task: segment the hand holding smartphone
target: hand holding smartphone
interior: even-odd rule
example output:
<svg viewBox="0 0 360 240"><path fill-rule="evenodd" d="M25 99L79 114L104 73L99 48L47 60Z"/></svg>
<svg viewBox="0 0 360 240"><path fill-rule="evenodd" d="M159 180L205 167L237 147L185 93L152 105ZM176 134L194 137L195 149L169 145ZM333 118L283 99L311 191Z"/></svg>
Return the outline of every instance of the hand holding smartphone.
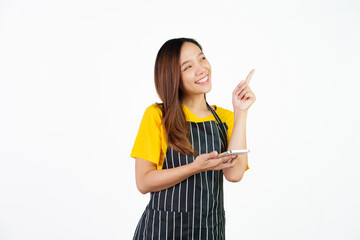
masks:
<svg viewBox="0 0 360 240"><path fill-rule="evenodd" d="M242 149L240 150L229 150L225 152L221 153L216 157L214 158L219 158L224 156L233 155L239 155L244 154L250 152L250 149Z"/></svg>

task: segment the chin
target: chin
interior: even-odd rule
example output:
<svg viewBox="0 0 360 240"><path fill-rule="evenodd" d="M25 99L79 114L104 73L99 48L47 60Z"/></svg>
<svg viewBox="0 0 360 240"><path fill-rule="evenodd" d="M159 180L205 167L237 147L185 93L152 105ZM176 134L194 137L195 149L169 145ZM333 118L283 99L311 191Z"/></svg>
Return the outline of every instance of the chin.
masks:
<svg viewBox="0 0 360 240"><path fill-rule="evenodd" d="M204 94L206 94L210 92L211 91L211 87L210 89L204 92Z"/></svg>
<svg viewBox="0 0 360 240"><path fill-rule="evenodd" d="M212 87L211 82L210 82L207 87L207 88L204 92L205 94L210 92L212 89Z"/></svg>

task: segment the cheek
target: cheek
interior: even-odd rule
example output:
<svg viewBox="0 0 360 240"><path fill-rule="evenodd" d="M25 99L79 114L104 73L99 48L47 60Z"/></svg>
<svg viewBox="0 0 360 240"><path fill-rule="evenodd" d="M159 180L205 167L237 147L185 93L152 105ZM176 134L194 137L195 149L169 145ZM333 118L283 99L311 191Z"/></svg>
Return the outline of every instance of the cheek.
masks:
<svg viewBox="0 0 360 240"><path fill-rule="evenodd" d="M209 62L207 62L206 67L207 68L208 68L210 72L211 70L211 66Z"/></svg>
<svg viewBox="0 0 360 240"><path fill-rule="evenodd" d="M182 80L181 80L183 85L185 86L191 83L192 81L193 83L193 79L191 75L192 74L187 73L183 73L182 76Z"/></svg>

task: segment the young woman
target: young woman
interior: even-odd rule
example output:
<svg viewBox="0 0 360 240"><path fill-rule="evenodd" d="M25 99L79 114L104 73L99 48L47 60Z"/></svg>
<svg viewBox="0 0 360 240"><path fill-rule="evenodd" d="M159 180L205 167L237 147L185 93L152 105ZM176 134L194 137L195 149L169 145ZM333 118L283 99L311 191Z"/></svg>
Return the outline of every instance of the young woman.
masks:
<svg viewBox="0 0 360 240"><path fill-rule="evenodd" d="M256 99L254 94L249 87L249 82L253 74L253 69L244 81L238 84L232 94L233 112L214 105L207 104L205 94L211 90L211 67L203 52L199 43L192 39L186 38L170 39L162 46L157 55L155 66L155 86L162 103L149 106L144 113L131 155L135 160L136 183L140 192L144 194L150 192L150 200L135 230L134 239L225 239L225 213L223 205L223 175L230 182L239 182L248 168L248 154L234 155L216 158L218 154L227 150L246 149L246 127L247 111Z"/></svg>

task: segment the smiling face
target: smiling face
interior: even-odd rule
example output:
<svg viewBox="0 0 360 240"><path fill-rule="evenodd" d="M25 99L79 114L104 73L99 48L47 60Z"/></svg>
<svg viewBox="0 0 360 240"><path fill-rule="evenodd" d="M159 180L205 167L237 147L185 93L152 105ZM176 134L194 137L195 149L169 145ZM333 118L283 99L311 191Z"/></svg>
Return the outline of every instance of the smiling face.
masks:
<svg viewBox="0 0 360 240"><path fill-rule="evenodd" d="M180 54L181 80L180 89L183 91L184 95L198 95L208 93L211 89L211 67L204 54L198 46L194 44L189 42L185 42L182 46Z"/></svg>

